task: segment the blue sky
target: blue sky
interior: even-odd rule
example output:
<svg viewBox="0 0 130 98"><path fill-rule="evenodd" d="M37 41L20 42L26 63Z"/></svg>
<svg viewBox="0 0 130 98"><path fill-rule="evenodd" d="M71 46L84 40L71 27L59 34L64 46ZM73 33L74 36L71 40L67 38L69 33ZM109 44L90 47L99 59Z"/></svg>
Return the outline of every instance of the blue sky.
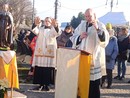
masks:
<svg viewBox="0 0 130 98"><path fill-rule="evenodd" d="M93 8L95 10L97 17L101 17L102 16L108 12L110 11L110 1L112 0L108 0L107 5L106 7L105 3L106 5L106 0L58 0L59 4L58 11L58 20L59 22L70 21L72 17L72 16L76 16L76 18L79 12L83 12L84 13L87 8ZM43 19L48 16L50 17L54 17L54 4L55 0L35 0L35 7L37 10L37 16L40 16L42 20ZM116 6L117 0L113 0L114 2L113 12L119 12L123 11L126 15L130 17L130 9L129 11L130 0L118 0L118 6L117 4Z"/></svg>

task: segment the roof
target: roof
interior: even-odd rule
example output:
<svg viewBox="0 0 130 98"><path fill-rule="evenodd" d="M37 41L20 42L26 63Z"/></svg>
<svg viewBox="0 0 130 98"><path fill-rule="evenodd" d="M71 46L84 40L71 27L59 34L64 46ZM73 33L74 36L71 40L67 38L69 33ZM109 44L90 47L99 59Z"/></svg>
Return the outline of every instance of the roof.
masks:
<svg viewBox="0 0 130 98"><path fill-rule="evenodd" d="M100 21L106 25L107 23L111 23L113 25L128 25L129 23L129 21L126 17L124 13L125 12L109 12L107 13L103 16L99 18L99 22Z"/></svg>

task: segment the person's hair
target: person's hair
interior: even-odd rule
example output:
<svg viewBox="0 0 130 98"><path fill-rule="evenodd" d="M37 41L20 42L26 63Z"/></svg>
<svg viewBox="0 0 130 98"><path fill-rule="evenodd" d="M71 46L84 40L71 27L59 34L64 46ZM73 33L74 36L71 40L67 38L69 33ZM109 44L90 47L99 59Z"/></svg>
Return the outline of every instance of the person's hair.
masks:
<svg viewBox="0 0 130 98"><path fill-rule="evenodd" d="M3 6L8 5L8 11L12 12L12 8L9 2L5 2L1 5L4 5L1 7L5 7Z"/></svg>
<svg viewBox="0 0 130 98"><path fill-rule="evenodd" d="M121 30L123 34L127 35L128 33L128 29L124 27L122 27Z"/></svg>
<svg viewBox="0 0 130 98"><path fill-rule="evenodd" d="M89 8L85 10L85 13L89 11L94 11L90 8Z"/></svg>
<svg viewBox="0 0 130 98"><path fill-rule="evenodd" d="M46 17L44 20L44 24L46 21L47 20L51 20L50 22L52 23L52 19L51 17Z"/></svg>
<svg viewBox="0 0 130 98"><path fill-rule="evenodd" d="M71 25L67 25L65 28L65 29L69 29L73 27Z"/></svg>
<svg viewBox="0 0 130 98"><path fill-rule="evenodd" d="M88 10L87 8L84 14L85 16L86 13L90 13L91 12L94 16L95 20L97 20L96 14L94 10L92 8L88 8Z"/></svg>
<svg viewBox="0 0 130 98"><path fill-rule="evenodd" d="M8 5L9 8L9 3L5 2L3 5L3 6Z"/></svg>
<svg viewBox="0 0 130 98"><path fill-rule="evenodd" d="M67 25L64 30L64 31L68 29L71 29L71 33L73 31L73 27L71 25Z"/></svg>

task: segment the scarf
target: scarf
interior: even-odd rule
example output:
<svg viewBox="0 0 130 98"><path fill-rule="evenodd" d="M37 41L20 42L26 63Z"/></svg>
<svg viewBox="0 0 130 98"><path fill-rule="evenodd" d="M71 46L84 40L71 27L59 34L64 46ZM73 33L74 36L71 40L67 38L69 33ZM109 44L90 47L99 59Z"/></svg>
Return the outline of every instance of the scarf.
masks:
<svg viewBox="0 0 130 98"><path fill-rule="evenodd" d="M125 35L122 35L118 36L118 40L121 41L123 41L127 36L128 38L129 34Z"/></svg>

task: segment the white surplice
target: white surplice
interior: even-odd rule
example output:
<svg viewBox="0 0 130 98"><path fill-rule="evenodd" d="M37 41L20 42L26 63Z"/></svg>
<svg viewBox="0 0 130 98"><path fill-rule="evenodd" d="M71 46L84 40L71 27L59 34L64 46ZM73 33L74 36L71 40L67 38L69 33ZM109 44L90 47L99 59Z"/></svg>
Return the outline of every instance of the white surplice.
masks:
<svg viewBox="0 0 130 98"><path fill-rule="evenodd" d="M76 45L78 38L81 34L81 33L86 32L86 21L82 21L80 25L76 28L73 36L71 37L70 38L73 44L73 48L77 48L81 50L83 50L90 53L91 55L92 53L92 61L91 66L92 64L90 71L91 69L90 76L90 80L96 80L102 77L102 75L105 75L106 73L104 69L106 69L105 54L105 48L107 45L109 41L109 34L105 27L105 25L98 21L98 26L101 31L104 31L105 39L105 41L101 42L98 36L98 32L97 31L93 25L90 27L88 27L87 34L88 34L87 38L82 39L82 41L78 46Z"/></svg>
<svg viewBox="0 0 130 98"><path fill-rule="evenodd" d="M56 53L57 45L56 38L58 35L58 34L53 26L50 30L49 28L45 29L44 27L40 27L39 30L38 39L37 37L36 45L34 53L34 56L32 66L35 67L33 66L46 67L55 67L56 65ZM53 49L54 53L54 58L49 57L45 57L44 55L46 50L46 47L49 45L53 45L54 47L54 51Z"/></svg>

